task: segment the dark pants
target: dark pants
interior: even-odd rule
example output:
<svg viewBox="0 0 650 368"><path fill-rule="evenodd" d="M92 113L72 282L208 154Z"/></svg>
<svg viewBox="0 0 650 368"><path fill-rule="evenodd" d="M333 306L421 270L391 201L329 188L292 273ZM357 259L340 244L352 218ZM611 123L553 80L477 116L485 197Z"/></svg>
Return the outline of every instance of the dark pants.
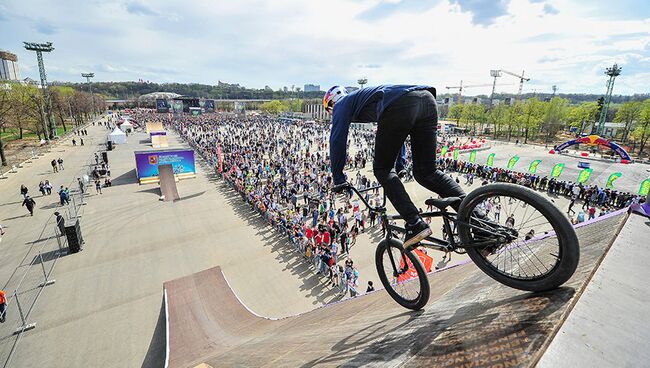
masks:
<svg viewBox="0 0 650 368"><path fill-rule="evenodd" d="M436 148L437 109L434 97L430 92L422 90L411 92L401 97L385 109L378 122L375 146L375 154L373 166L374 174L384 189L387 197L399 213L408 223L415 223L419 217L417 208L411 200L398 176L394 167L399 153L404 142L410 135L413 161L413 171L415 179L419 184L443 197L464 196L464 191L451 177L436 169Z"/></svg>

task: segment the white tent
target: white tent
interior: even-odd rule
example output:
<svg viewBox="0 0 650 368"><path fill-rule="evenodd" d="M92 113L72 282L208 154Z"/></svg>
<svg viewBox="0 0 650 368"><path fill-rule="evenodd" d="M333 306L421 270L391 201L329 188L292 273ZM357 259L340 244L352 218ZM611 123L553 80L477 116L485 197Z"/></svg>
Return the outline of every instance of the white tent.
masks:
<svg viewBox="0 0 650 368"><path fill-rule="evenodd" d="M134 127L130 122L131 121L127 120L122 123L120 127L122 131L127 132L132 132Z"/></svg>
<svg viewBox="0 0 650 368"><path fill-rule="evenodd" d="M107 139L113 142L113 144L121 144L126 143L126 135L123 131L116 127L109 135Z"/></svg>

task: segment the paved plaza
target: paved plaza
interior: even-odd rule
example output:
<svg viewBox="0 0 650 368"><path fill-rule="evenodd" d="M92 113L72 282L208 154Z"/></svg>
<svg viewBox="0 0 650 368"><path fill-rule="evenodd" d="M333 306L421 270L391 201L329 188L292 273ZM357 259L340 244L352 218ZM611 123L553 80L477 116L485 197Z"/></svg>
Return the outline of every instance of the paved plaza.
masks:
<svg viewBox="0 0 650 368"><path fill-rule="evenodd" d="M151 148L145 133L137 132L128 136L128 142L108 153L114 186L104 189L103 194L92 194L84 207L81 226L86 242L82 252L59 258L54 270L55 284L46 287L31 316L37 327L23 334L13 359L16 366L35 367L116 367L157 366L166 349L157 328L164 313L162 306L162 286L164 282L218 266L243 304L259 315L270 317L285 317L308 311L341 298L324 280L315 275L310 263L274 231L207 167L197 163L197 178L180 181L178 187L181 201L160 202L158 184L138 185L134 167L134 151ZM32 218L21 205L20 184L26 184L33 195L40 180L49 179L56 186L72 182L81 165L86 164L96 151L102 150L108 131L102 127L89 125L85 147L73 147L69 138L57 145L47 154L27 164L17 172L0 181L0 220L7 231L0 246L3 256L0 262L0 277L7 282L5 290L11 291L12 276L24 261L47 218L57 209L58 196L35 197L37 208ZM374 247L379 238L378 228L360 235L350 254L360 272L360 289L364 290L368 279L378 284L374 262ZM479 153L477 163L490 152L496 152L495 164L502 167L513 153L521 155L519 169L534 159L542 159L539 172L548 172L559 156L550 155L538 147L522 147L503 144ZM636 191L647 165L619 165L614 167L594 161L594 175L607 171L604 179L595 175L597 181L605 180L611 168L624 173L616 185ZM432 195L413 181L405 184L415 203L422 204ZM60 156L65 162L66 170L52 175L49 162ZM174 132L169 132L170 147L187 147ZM577 177L570 158L562 157L567 166L563 176ZM553 201L564 210L569 202L565 199L553 197ZM451 262L440 267L464 261L463 256L455 255ZM430 253L436 265L443 255ZM0 325L2 337L12 334ZM434 222L432 227L435 231L441 227Z"/></svg>

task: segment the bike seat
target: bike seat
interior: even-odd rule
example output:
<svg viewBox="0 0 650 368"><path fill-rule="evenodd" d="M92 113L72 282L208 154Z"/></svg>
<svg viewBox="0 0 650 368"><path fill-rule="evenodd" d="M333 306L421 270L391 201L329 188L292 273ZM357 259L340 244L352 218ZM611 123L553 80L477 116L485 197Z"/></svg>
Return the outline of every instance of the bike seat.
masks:
<svg viewBox="0 0 650 368"><path fill-rule="evenodd" d="M431 198L426 200L425 203L428 206L433 206L441 210L443 210L448 207L457 203L461 203L459 202L463 200L462 199L458 197L449 197L445 198L441 198L437 199Z"/></svg>

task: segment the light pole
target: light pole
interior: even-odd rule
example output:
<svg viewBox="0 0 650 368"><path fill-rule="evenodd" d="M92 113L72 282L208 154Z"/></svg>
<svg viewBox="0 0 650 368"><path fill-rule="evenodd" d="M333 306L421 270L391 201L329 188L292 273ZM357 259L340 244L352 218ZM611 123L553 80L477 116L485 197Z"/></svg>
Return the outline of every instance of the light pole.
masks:
<svg viewBox="0 0 650 368"><path fill-rule="evenodd" d="M51 115L51 100L47 83L47 78L43 61L42 52L50 52L54 50L52 42L42 43L23 42L26 50L36 51L42 90L44 97L47 122L49 127L49 139L54 139L56 135L56 130L54 122Z"/></svg>
<svg viewBox="0 0 650 368"><path fill-rule="evenodd" d="M622 68L615 64L612 67L606 68L605 74L609 76L607 84L607 91L605 96L603 108L602 108L598 125L597 132L598 136L603 134L604 126L608 111L609 106L611 99L614 83L616 77L621 74Z"/></svg>
<svg viewBox="0 0 650 368"><path fill-rule="evenodd" d="M91 101L92 105L93 117L95 113L95 111L94 96L92 90L91 77L92 79L94 77L94 73L82 73L81 76L87 79L87 81L89 88L89 92L91 96Z"/></svg>
<svg viewBox="0 0 650 368"><path fill-rule="evenodd" d="M358 79L358 83L360 86L360 88L364 88L362 87L367 84L368 81L366 77Z"/></svg>

